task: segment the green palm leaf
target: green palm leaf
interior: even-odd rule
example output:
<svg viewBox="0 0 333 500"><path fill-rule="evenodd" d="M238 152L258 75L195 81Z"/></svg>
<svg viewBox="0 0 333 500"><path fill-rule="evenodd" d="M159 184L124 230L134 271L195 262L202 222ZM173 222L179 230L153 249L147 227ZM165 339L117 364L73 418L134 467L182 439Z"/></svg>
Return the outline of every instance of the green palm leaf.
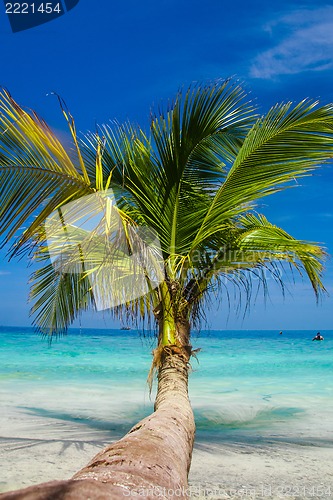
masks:
<svg viewBox="0 0 333 500"><path fill-rule="evenodd" d="M35 113L23 110L12 98L8 92L2 91L0 95L0 181L1 185L0 200L0 234L4 235L4 243L9 242L15 234L18 238L13 249L14 253L23 245L37 232L40 225L53 210L70 199L91 193L93 189L87 176L82 174L79 168L70 157L61 143L44 121L39 118ZM25 232L21 231L25 226Z"/></svg>
<svg viewBox="0 0 333 500"><path fill-rule="evenodd" d="M244 211L244 206L253 207L256 200L290 186L296 178L306 175L332 157L333 106L329 105L318 108L316 102L304 101L292 108L291 103L273 106L266 116L259 118L245 139L236 159L225 180L217 192L209 208L196 237L193 242L194 247L201 241L213 234L223 221Z"/></svg>
<svg viewBox="0 0 333 500"><path fill-rule="evenodd" d="M91 285L87 276L84 272L78 273L65 273L56 270L54 266L49 262L34 273L31 278L30 300L34 303L31 309L31 314L35 315L34 323L38 330L51 338L54 334L59 335L66 332L67 328L78 316L80 312L91 308L95 308L94 296L91 292Z"/></svg>

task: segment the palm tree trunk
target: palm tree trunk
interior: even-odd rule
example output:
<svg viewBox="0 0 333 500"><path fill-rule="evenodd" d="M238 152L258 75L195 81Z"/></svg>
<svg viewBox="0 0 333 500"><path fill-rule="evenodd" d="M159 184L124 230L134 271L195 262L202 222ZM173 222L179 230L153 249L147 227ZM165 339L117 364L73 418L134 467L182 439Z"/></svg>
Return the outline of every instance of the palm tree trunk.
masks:
<svg viewBox="0 0 333 500"><path fill-rule="evenodd" d="M134 492L145 489L152 492L153 498L153 490L174 490L187 487L187 478L190 466L195 430L193 414L188 397L188 363L181 355L172 353L171 348L169 353L164 354L158 377L158 388L154 413L147 417L132 428L126 436L117 442L109 446L101 452L84 468L75 475L73 479L92 479L120 486L124 492L130 491ZM167 493L166 498L171 498Z"/></svg>
<svg viewBox="0 0 333 500"><path fill-rule="evenodd" d="M96 455L89 464L77 473L68 481L46 483L15 492L0 495L1 500L25 499L38 500L54 498L67 500L84 498L115 499L140 495L146 498L183 498L187 496L187 479L191 461L195 429L194 419L188 396L188 351L169 345L161 352L157 395L155 403L155 411L136 425L120 440L112 444Z"/></svg>

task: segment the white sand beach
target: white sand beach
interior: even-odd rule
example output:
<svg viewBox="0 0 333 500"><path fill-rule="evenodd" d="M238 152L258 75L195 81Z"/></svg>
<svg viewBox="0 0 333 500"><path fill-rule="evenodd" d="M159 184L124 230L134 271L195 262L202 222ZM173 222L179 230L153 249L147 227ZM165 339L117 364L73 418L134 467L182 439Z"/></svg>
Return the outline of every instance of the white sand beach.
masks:
<svg viewBox="0 0 333 500"><path fill-rule="evenodd" d="M293 442L288 439L267 439L262 443L222 442L214 444L201 441L199 434L195 448L190 476L190 492L192 498L287 498L291 499L308 498L316 499L333 497L333 445L317 438L307 440L309 444ZM29 486L41 482L68 478L91 459L108 441L110 434L104 430L94 430L89 426L66 421L55 418L48 418L34 415L24 410L14 410L10 408L0 416L1 426L0 457L1 467L0 492Z"/></svg>

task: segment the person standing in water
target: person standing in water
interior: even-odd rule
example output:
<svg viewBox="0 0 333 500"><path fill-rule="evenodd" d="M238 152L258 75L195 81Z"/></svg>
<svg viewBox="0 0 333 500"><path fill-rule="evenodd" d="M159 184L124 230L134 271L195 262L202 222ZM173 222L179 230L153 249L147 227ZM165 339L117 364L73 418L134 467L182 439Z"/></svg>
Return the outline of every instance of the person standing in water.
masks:
<svg viewBox="0 0 333 500"><path fill-rule="evenodd" d="M320 341L324 340L324 337L322 337L319 331L313 339L312 339L313 341L317 340Z"/></svg>

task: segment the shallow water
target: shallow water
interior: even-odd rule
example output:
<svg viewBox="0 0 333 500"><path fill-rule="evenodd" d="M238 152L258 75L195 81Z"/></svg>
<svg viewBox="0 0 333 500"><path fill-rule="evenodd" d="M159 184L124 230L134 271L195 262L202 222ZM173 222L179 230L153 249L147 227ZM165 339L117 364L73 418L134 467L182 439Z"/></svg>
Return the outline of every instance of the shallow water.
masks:
<svg viewBox="0 0 333 500"><path fill-rule="evenodd" d="M199 362L193 359L190 380L190 395L196 418L199 440L215 441L248 441L261 443L268 439L287 439L306 442L330 439L333 423L332 373L333 363L333 331L323 331L324 342L311 342L315 332L305 331L285 331L282 336L276 331L209 331L192 340L195 347L200 347ZM69 335L56 340L50 345L30 329L1 327L0 332L0 393L2 405L22 419L27 415L70 422L119 435L152 410L152 403L146 381L155 339L141 337L136 331L106 330L72 330Z"/></svg>

